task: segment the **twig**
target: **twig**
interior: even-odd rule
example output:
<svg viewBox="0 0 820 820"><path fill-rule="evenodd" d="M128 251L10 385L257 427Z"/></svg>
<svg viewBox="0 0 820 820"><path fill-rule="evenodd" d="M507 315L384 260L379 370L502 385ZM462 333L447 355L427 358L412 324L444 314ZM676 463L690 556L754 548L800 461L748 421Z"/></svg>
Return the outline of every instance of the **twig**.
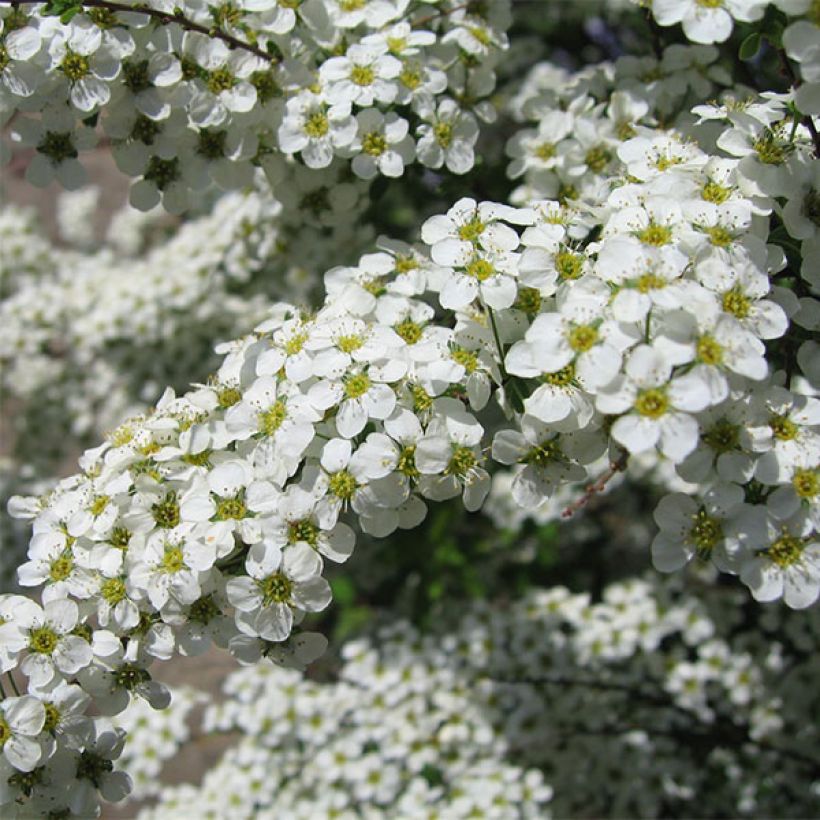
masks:
<svg viewBox="0 0 820 820"><path fill-rule="evenodd" d="M425 25L434 20L448 15L461 10L467 10L471 4L471 2L466 2L449 9L442 10L422 18L413 22L413 27Z"/></svg>
<svg viewBox="0 0 820 820"><path fill-rule="evenodd" d="M593 496L604 491L608 483L613 479L615 475L623 471L626 467L628 459L628 451L623 451L616 461L611 462L610 467L597 481L587 486L582 496L563 510L561 514L562 518L569 518L588 503Z"/></svg>
<svg viewBox="0 0 820 820"><path fill-rule="evenodd" d="M272 64L278 63L279 59L256 46L231 35L214 26L208 27L195 22L186 17L181 13L169 13L143 5L129 5L108 0L78 0L78 5L87 8L97 8L106 9L113 12L134 13L144 14L157 20L163 24L175 23L187 30L200 33L211 38L219 39L226 43L230 49L239 49L244 50ZM0 0L0 5L40 5L42 0Z"/></svg>

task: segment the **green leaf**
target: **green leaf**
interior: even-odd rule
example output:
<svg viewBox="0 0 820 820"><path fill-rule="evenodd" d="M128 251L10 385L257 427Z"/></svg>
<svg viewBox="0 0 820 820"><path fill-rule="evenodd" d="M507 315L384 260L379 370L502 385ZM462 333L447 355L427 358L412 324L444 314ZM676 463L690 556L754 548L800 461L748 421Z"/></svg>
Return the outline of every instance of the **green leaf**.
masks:
<svg viewBox="0 0 820 820"><path fill-rule="evenodd" d="M746 61L755 57L761 48L762 38L760 32L754 32L743 40L739 48L738 55L739 59Z"/></svg>

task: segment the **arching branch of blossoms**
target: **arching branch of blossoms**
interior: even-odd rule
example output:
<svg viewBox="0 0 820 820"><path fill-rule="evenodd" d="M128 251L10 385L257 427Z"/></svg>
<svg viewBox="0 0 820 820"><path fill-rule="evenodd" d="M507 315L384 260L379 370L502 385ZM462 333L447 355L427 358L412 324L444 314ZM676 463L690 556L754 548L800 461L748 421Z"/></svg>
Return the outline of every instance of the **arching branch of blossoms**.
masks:
<svg viewBox="0 0 820 820"><path fill-rule="evenodd" d="M278 64L279 57L266 51L251 43L240 39L226 32L216 25L208 27L191 20L179 10L169 13L145 4L133 4L119 3L114 0L77 0L75 7L89 9L102 9L113 12L134 13L143 14L164 25L176 24L185 30L199 33L208 37L221 40L231 49L243 50L260 58L271 64ZM15 7L26 5L42 5L42 0L0 0L0 5L8 5Z"/></svg>

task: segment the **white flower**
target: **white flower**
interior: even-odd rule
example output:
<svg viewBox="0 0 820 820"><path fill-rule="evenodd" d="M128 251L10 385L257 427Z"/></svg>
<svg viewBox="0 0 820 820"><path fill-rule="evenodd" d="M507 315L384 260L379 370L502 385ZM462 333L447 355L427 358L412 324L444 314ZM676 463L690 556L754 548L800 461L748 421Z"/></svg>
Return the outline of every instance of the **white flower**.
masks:
<svg viewBox="0 0 820 820"><path fill-rule="evenodd" d="M761 18L766 5L762 0L721 0L705 3L701 0L654 0L651 10L659 25L666 26L681 22L687 38L697 43L710 44L727 40L732 32L734 18L748 23Z"/></svg>
<svg viewBox="0 0 820 820"><path fill-rule="evenodd" d="M312 94L300 94L289 100L286 107L286 115L277 133L279 146L284 153L289 154L300 152L304 163L310 168L323 168L329 166L336 151L350 145L355 138L357 127L356 121L350 114L350 107L337 105L329 107Z"/></svg>
<svg viewBox="0 0 820 820"><path fill-rule="evenodd" d="M768 537L762 549L743 563L739 577L750 589L754 598L759 601L772 601L782 597L786 605L794 609L802 609L812 605L820 593L820 544L810 517L802 511L785 520L770 519L768 525Z"/></svg>
<svg viewBox="0 0 820 820"><path fill-rule="evenodd" d="M320 380L308 390L308 399L316 410L324 412L334 407L338 408L335 416L336 428L342 437L351 438L359 434L364 428L370 418L385 419L391 414L396 403L396 394L388 383L398 381L406 372L406 364L399 360L386 361L365 367L351 368L341 380Z"/></svg>
<svg viewBox="0 0 820 820"><path fill-rule="evenodd" d="M237 610L236 617L237 626L243 633L272 641L283 641L289 636L294 622L294 609L306 612L320 611L328 605L332 597L329 585L321 575L321 560L316 552L303 540L283 550L271 543L260 542L252 547L245 562L248 576L231 579L226 588L228 599Z"/></svg>
<svg viewBox="0 0 820 820"><path fill-rule="evenodd" d="M49 53L53 62L65 76L70 84L69 98L75 107L86 114L107 103L112 95L107 81L113 80L120 71L120 62L102 46L102 31L87 19L78 16L63 30L58 30L49 46Z"/></svg>
<svg viewBox="0 0 820 820"><path fill-rule="evenodd" d="M670 494L661 499L654 512L654 518L661 530L652 543L652 558L654 566L661 571L668 572L678 570L695 557L702 561L710 560L723 572L736 573L745 547L751 542L756 543L765 531L765 513L762 508L744 504L744 493L740 486L732 484L716 484L702 495L702 502L682 493Z"/></svg>
<svg viewBox="0 0 820 820"><path fill-rule="evenodd" d="M358 134L351 146L350 150L359 152L354 157L351 166L355 174L363 179L370 179L378 173L394 178L402 175L405 164L412 161L415 151L413 140L408 135L408 122L393 112L384 115L374 108L369 108L357 114Z"/></svg>
<svg viewBox="0 0 820 820"><path fill-rule="evenodd" d="M418 134L417 155L423 164L433 168L439 168L444 164L452 173L465 174L474 166L474 145L478 138L479 129L474 117L467 112L462 111L456 102L446 98L440 103L431 123L419 125Z"/></svg>
<svg viewBox="0 0 820 820"><path fill-rule="evenodd" d="M490 488L489 475L481 465L483 458L479 447L483 434L483 427L463 406L457 399L443 398L434 401L434 415L423 437L418 440L415 453L415 464L420 474L419 487L424 496L436 500L445 500L462 494L465 507L471 511L479 510Z"/></svg>
<svg viewBox="0 0 820 820"><path fill-rule="evenodd" d="M504 464L521 464L513 479L512 493L515 500L521 507L534 508L550 497L564 484L583 481L588 473L581 465L593 462L605 449L604 437L586 434L560 434L554 432L554 428L525 413L521 419L521 432L514 430L500 430L494 437L492 447L492 458Z"/></svg>
<svg viewBox="0 0 820 820"><path fill-rule="evenodd" d="M43 110L40 120L22 119L14 124L14 129L23 144L35 148L36 152L26 171L26 180L38 187L44 187L56 178L67 190L76 190L86 183L86 172L78 160L79 152L88 150L96 144L94 129L76 121L66 106L50 106Z"/></svg>
<svg viewBox="0 0 820 820"><path fill-rule="evenodd" d="M73 600L59 599L47 603L42 610L38 607L19 615L16 622L27 637L27 654L20 667L34 686L43 686L59 674L71 677L91 662L93 654L90 644L81 637L71 633L78 624L79 608Z"/></svg>
<svg viewBox="0 0 820 820"><path fill-rule="evenodd" d="M660 352L644 344L634 349L627 360L624 373L602 388L597 396L596 405L599 411L608 414L623 414L612 425L611 436L633 453L642 452L659 444L660 451L674 462L679 462L698 445L698 422L690 413L705 409L709 405L710 393L707 384L695 374L688 374L670 380L672 366Z"/></svg>
<svg viewBox="0 0 820 820"><path fill-rule="evenodd" d="M389 103L395 99L398 87L394 81L401 71L401 61L373 46L354 44L348 48L345 56L335 57L325 60L319 71L321 81L328 84L327 98L335 102L354 103L362 107L372 106L374 102Z"/></svg>
<svg viewBox="0 0 820 820"><path fill-rule="evenodd" d="M355 541L353 530L345 524L338 522L330 526L323 526L316 514L317 496L298 486L290 486L277 504L274 514L271 518L265 521L264 528L266 541L283 549L303 541L324 556L335 562L344 562L352 553Z"/></svg>
<svg viewBox="0 0 820 820"><path fill-rule="evenodd" d="M0 701L0 750L7 761L18 771L29 772L35 769L42 757L42 748L35 738L42 731L46 717L45 707L37 697L26 695L21 697L10 697Z"/></svg>

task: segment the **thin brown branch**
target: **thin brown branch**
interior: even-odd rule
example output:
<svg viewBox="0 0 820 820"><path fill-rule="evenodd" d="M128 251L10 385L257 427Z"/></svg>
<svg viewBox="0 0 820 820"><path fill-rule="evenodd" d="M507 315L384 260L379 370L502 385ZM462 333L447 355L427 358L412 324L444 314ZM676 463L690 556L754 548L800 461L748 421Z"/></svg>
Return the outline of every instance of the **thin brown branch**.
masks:
<svg viewBox="0 0 820 820"><path fill-rule="evenodd" d="M447 16L457 11L463 10L467 10L471 4L471 2L466 2L449 9L441 10L413 22L413 27L422 26L439 18Z"/></svg>
<svg viewBox="0 0 820 820"><path fill-rule="evenodd" d="M561 514L563 518L569 518L586 505L597 494L601 493L605 490L608 483L619 473L623 471L626 467L628 459L628 451L623 451L616 461L611 462L609 469L602 475L594 483L587 485L582 496L563 510Z"/></svg>
<svg viewBox="0 0 820 820"><path fill-rule="evenodd" d="M231 35L216 26L208 27L191 20L181 13L169 13L143 5L130 5L109 0L78 0L78 4L85 8L96 8L105 9L113 12L136 13L144 14L156 20L165 25L176 23L184 29L202 34L211 38L222 40L231 49L240 49L248 52L272 64L278 63L279 59L256 46ZM10 5L14 6L39 4L41 0L0 0L0 5Z"/></svg>

